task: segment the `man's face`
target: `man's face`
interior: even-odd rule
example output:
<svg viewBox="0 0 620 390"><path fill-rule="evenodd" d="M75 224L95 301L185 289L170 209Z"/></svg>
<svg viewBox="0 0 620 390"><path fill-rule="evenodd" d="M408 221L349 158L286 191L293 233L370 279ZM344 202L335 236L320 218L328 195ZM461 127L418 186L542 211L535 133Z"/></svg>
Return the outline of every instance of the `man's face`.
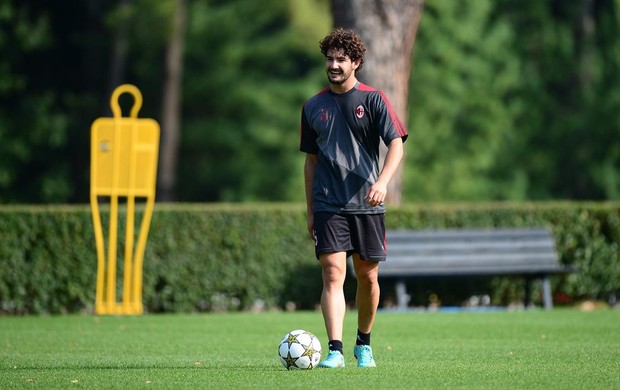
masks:
<svg viewBox="0 0 620 390"><path fill-rule="evenodd" d="M344 54L344 49L328 49L326 56L326 71L329 82L335 85L341 85L345 83L359 66L359 61L352 62L349 56Z"/></svg>

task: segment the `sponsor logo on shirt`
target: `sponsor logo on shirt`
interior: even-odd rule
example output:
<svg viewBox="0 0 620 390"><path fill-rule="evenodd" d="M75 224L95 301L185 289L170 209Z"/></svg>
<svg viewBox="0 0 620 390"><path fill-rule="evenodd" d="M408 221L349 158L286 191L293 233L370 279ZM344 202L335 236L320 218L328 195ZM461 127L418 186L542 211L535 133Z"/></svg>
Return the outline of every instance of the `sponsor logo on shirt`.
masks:
<svg viewBox="0 0 620 390"><path fill-rule="evenodd" d="M327 121L329 120L329 116L327 108L321 108L321 121Z"/></svg>

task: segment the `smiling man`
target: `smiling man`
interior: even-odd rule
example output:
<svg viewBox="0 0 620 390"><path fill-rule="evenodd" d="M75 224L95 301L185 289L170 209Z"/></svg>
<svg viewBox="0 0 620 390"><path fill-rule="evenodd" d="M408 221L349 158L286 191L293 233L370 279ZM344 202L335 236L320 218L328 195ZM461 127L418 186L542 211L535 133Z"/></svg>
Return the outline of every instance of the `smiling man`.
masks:
<svg viewBox="0 0 620 390"><path fill-rule="evenodd" d="M356 302L358 314L358 326L354 355L359 367L376 367L370 343L370 336L379 301L378 268L380 262L386 260L385 213L384 203L388 183L397 169L403 154L403 144L409 135L385 95L380 91L360 83L355 76L362 69L366 48L360 36L352 30L338 28L319 42L321 52L326 57L326 70L329 86L306 102L302 108L300 150L306 153L304 172L307 206L307 226L309 234L315 245L315 253L321 264L323 284L321 307L329 342L329 355L318 367L336 368L345 366L342 338L346 306L343 288L346 275L346 258L352 256L357 281ZM379 166L379 142L384 142L388 149L383 167Z"/></svg>

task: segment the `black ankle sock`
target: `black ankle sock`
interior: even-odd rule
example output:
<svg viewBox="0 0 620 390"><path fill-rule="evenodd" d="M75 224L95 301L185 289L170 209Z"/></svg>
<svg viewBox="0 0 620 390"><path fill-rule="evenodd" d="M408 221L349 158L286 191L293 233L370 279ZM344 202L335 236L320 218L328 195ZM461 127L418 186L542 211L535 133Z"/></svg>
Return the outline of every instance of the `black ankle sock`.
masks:
<svg viewBox="0 0 620 390"><path fill-rule="evenodd" d="M343 353L343 346L342 341L338 340L330 340L329 343L329 349L330 351L334 350L335 351L339 351L342 355Z"/></svg>
<svg viewBox="0 0 620 390"><path fill-rule="evenodd" d="M358 329L357 333L356 344L357 345L370 345L370 341L371 335L370 333L363 333Z"/></svg>

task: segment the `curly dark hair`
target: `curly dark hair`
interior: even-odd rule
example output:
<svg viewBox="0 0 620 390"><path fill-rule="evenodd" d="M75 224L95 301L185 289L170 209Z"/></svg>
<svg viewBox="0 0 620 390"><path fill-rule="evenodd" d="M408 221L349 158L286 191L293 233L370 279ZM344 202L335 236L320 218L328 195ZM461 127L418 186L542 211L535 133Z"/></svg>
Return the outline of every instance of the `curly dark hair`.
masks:
<svg viewBox="0 0 620 390"><path fill-rule="evenodd" d="M359 34L353 30L340 27L338 27L325 37L319 42L321 52L325 57L330 49L342 49L347 56L353 61L360 60L360 64L356 71L361 71L364 61L364 55L366 51L366 48Z"/></svg>

